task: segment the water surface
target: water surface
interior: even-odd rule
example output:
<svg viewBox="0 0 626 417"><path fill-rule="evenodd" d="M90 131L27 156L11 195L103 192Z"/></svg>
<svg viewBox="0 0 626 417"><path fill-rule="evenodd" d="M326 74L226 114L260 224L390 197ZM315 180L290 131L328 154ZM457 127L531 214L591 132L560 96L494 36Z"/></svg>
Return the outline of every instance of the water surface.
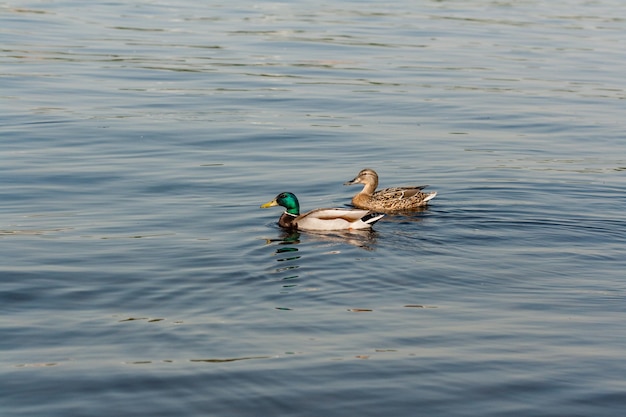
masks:
<svg viewBox="0 0 626 417"><path fill-rule="evenodd" d="M0 2L2 137L0 245L3 251L0 328L2 412L10 416L348 415L614 416L626 407L624 308L626 151L624 137L624 17L617 1L509 2L492 1L356 2L236 2L144 1L130 3ZM427 209L410 215L388 216L367 233L286 233L275 226L281 210L258 208L283 190L298 194L303 209L347 205L357 189L341 185L366 166L378 170L382 185L427 184L439 194Z"/></svg>

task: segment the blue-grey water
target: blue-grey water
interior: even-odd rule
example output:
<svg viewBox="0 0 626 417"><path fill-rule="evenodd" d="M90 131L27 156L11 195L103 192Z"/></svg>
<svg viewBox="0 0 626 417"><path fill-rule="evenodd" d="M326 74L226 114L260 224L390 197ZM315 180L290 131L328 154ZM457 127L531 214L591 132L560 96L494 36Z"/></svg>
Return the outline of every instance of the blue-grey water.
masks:
<svg viewBox="0 0 626 417"><path fill-rule="evenodd" d="M130 2L0 1L0 252L0 413L4 416L325 416L618 416L626 410L626 197L626 13L621 0L505 1L237 1L145 0ZM429 184L439 194L427 209L410 215L384 217L370 233L284 233L275 224L282 210L258 208L281 191L293 191L304 209L346 206L358 188L341 185L366 166L378 170L382 186Z"/></svg>

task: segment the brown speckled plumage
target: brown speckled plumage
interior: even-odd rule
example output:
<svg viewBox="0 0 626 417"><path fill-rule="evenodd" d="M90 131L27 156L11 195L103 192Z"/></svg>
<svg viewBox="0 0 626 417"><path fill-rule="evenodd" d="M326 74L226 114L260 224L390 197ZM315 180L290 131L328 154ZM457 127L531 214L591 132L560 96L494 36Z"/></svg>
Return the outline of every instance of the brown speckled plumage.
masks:
<svg viewBox="0 0 626 417"><path fill-rule="evenodd" d="M378 175L374 170L366 168L360 171L358 175L352 180L344 184L349 185L361 183L364 184L364 189L353 197L352 203L355 207L383 212L392 212L416 210L427 205L428 201L435 197L437 193L433 192L428 193L422 192L426 185L421 186L399 187L388 188L376 191L378 184Z"/></svg>

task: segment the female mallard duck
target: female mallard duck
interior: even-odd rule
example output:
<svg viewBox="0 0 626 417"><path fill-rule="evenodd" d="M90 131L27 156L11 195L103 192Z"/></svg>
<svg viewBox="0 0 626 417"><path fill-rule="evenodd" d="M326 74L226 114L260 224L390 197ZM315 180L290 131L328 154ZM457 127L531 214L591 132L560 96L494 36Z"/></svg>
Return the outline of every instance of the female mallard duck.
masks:
<svg viewBox="0 0 626 417"><path fill-rule="evenodd" d="M353 197L352 203L355 207L383 212L406 211L413 210L426 205L428 201L434 198L437 194L436 192L424 193L421 190L428 186L396 187L375 191L378 185L378 175L374 170L366 168L360 171L354 179L345 183L344 185L350 185L360 183L364 184L364 189Z"/></svg>
<svg viewBox="0 0 626 417"><path fill-rule="evenodd" d="M382 218L385 214L378 213L374 213L368 210L356 209L330 208L322 208L313 210L304 214L300 214L298 200L294 194L289 192L284 192L277 195L275 199L262 205L261 208L266 208L274 206L281 206L287 208L281 216L278 223L280 227L291 229L317 231L343 230L354 229L369 229L375 223Z"/></svg>

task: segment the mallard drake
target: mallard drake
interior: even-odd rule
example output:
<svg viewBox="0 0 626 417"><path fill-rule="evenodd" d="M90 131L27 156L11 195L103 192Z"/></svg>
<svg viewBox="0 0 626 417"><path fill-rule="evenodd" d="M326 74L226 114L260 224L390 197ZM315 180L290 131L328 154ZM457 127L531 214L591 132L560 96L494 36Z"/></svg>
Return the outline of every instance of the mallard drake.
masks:
<svg viewBox="0 0 626 417"><path fill-rule="evenodd" d="M374 170L367 168L360 171L356 177L343 185L364 184L364 188L352 198L352 203L355 207L383 212L410 211L425 206L429 200L433 199L438 193L434 192L426 193L421 191L428 185L405 187L396 187L383 189L376 191L378 184L378 175Z"/></svg>
<svg viewBox="0 0 626 417"><path fill-rule="evenodd" d="M278 222L279 226L289 229L316 231L345 230L354 229L369 229L375 223L382 218L384 214L372 212L368 210L356 209L332 208L323 208L317 209L301 214L297 197L292 193L288 192L284 192L279 194L272 200L260 206L262 208L266 208L274 206L282 206L286 209L280 217Z"/></svg>

